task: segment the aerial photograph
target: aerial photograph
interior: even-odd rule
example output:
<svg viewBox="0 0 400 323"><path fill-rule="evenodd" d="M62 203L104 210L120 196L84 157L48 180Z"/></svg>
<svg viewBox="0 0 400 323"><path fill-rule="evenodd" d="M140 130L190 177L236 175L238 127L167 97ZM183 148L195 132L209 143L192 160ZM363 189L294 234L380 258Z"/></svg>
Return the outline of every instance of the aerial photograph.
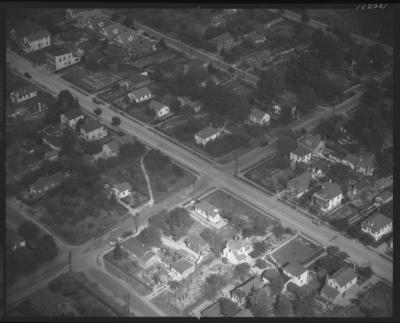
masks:
<svg viewBox="0 0 400 323"><path fill-rule="evenodd" d="M116 7L103 8L71 1L71 8L15 6L6 9L4 37L5 167L5 249L5 266L0 271L6 305L0 312L14 321L52 317L85 318L162 317L205 318L209 317L328 318L390 318L394 317L393 258L393 115L394 71L395 4L371 4L270 7L266 5L218 5L134 8L134 2Z"/></svg>

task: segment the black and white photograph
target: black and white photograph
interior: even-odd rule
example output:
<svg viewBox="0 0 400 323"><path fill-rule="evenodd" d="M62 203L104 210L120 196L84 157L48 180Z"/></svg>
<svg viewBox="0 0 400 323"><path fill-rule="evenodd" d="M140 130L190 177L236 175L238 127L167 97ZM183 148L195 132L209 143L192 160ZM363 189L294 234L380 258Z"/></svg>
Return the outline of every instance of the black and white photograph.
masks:
<svg viewBox="0 0 400 323"><path fill-rule="evenodd" d="M268 319L339 318L349 323L354 318L385 319L398 318L398 252L393 248L396 220L394 160L399 150L393 133L398 123L393 107L400 88L396 81L400 4L392 3L300 4L236 3L150 3L62 2L10 3L4 9L3 51L1 68L3 109L1 139L4 149L4 210L1 279L0 313L7 319L26 322L43 318L107 318L110 322L122 318L180 318L193 321L224 318Z"/></svg>

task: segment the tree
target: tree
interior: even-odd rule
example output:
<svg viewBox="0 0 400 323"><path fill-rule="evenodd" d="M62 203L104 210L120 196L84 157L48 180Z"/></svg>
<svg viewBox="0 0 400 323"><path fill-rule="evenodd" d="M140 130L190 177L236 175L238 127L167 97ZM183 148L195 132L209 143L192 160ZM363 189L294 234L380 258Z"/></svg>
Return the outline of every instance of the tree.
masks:
<svg viewBox="0 0 400 323"><path fill-rule="evenodd" d="M97 108L94 109L94 111L96 115L100 115L102 113L102 109L101 109L97 107Z"/></svg>
<svg viewBox="0 0 400 323"><path fill-rule="evenodd" d="M328 246L327 249L327 254L332 256L336 256L334 255L338 254L339 250L339 247L335 246Z"/></svg>
<svg viewBox="0 0 400 323"><path fill-rule="evenodd" d="M327 176L332 179L332 181L339 184L340 185L346 184L349 182L351 171L350 167L342 164L332 164L327 173Z"/></svg>
<svg viewBox="0 0 400 323"><path fill-rule="evenodd" d="M297 145L296 140L290 137L285 135L281 135L278 139L277 142L276 146L277 146L279 154L286 156L290 153L290 151L294 149Z"/></svg>
<svg viewBox="0 0 400 323"><path fill-rule="evenodd" d="M71 156L74 154L75 150L75 145L77 138L77 136L75 132L68 128L69 129L64 130L64 131L61 137L61 153L67 155L67 156Z"/></svg>
<svg viewBox="0 0 400 323"><path fill-rule="evenodd" d="M277 239L278 239L283 235L284 231L284 229L280 223L277 223L273 225L273 227L272 231Z"/></svg>
<svg viewBox="0 0 400 323"><path fill-rule="evenodd" d="M122 22L123 25L129 28L132 26L134 22L133 21L131 17L129 16L125 16L125 17Z"/></svg>
<svg viewBox="0 0 400 323"><path fill-rule="evenodd" d="M379 175L382 177L388 176L392 174L393 174L393 149L394 148L390 147L383 150L379 150L376 154L376 160L378 168Z"/></svg>
<svg viewBox="0 0 400 323"><path fill-rule="evenodd" d="M276 316L281 317L287 317L293 314L293 310L292 305L289 299L286 295L282 294L279 294L276 299L275 309L274 312Z"/></svg>
<svg viewBox="0 0 400 323"><path fill-rule="evenodd" d="M220 308L221 312L224 316L225 317L231 317L236 313L237 313L239 309L236 303L232 301L229 299L223 298L220 302Z"/></svg>
<svg viewBox="0 0 400 323"><path fill-rule="evenodd" d="M372 62L372 67L376 69L377 70L382 70L385 65L389 62L389 56L384 48L381 44L374 44L367 49L368 55Z"/></svg>
<svg viewBox="0 0 400 323"><path fill-rule="evenodd" d="M250 265L247 263L239 263L234 269L234 275L238 277L243 280L248 274L250 270Z"/></svg>
<svg viewBox="0 0 400 323"><path fill-rule="evenodd" d="M253 258L259 257L259 256L263 254L267 251L268 247L265 241L255 241L253 244L253 250L252 255L253 253Z"/></svg>
<svg viewBox="0 0 400 323"><path fill-rule="evenodd" d="M301 21L306 24L310 21L310 18L308 10L304 10L302 14L301 15Z"/></svg>
<svg viewBox="0 0 400 323"><path fill-rule="evenodd" d="M159 247L161 244L161 237L160 230L158 229L153 226L148 226L139 234L138 238L143 244L151 246Z"/></svg>
<svg viewBox="0 0 400 323"><path fill-rule="evenodd" d="M263 99L271 99L275 98L281 94L282 94L285 88L285 82L283 74L274 69L271 69L267 72L263 71L257 84L259 96Z"/></svg>
<svg viewBox="0 0 400 323"><path fill-rule="evenodd" d="M122 145L119 150L119 155L122 160L128 160L136 158L140 156L142 156L145 151L145 146L139 142L136 141L135 143L127 143Z"/></svg>
<svg viewBox="0 0 400 323"><path fill-rule="evenodd" d="M287 106L283 106L281 110L281 112L279 118L280 122L281 122L286 125L287 124L292 120L293 115L291 107Z"/></svg>
<svg viewBox="0 0 400 323"><path fill-rule="evenodd" d="M119 117L114 116L113 118L112 116L112 120L111 124L114 126L117 126L121 124L121 121Z"/></svg>
<svg viewBox="0 0 400 323"><path fill-rule="evenodd" d="M210 250L217 256L221 254L224 243L223 238L212 230L208 228L207 228L202 231L200 235L210 246Z"/></svg>
<svg viewBox="0 0 400 323"><path fill-rule="evenodd" d="M266 261L262 259L258 258L255 263L256 266L260 269L265 269L268 265Z"/></svg>
<svg viewBox="0 0 400 323"><path fill-rule="evenodd" d="M114 259L119 260L121 260L123 257L123 253L120 243L117 243L115 246L113 253L113 255Z"/></svg>
<svg viewBox="0 0 400 323"><path fill-rule="evenodd" d="M26 240L29 241L31 241L38 236L39 230L36 224L30 221L25 220L19 225L18 229L18 233Z"/></svg>
<svg viewBox="0 0 400 323"><path fill-rule="evenodd" d="M300 111L305 112L313 111L316 105L317 99L314 89L309 86L306 86L301 89L297 97L297 107Z"/></svg>
<svg viewBox="0 0 400 323"><path fill-rule="evenodd" d="M77 105L77 102L72 95L68 90L63 90L58 94L57 98L57 102L60 107L60 109L62 112L66 112L67 111L74 108L79 108L79 105Z"/></svg>
<svg viewBox="0 0 400 323"><path fill-rule="evenodd" d="M172 112L174 113L178 113L181 109L181 105L179 100L177 99L175 99L171 102L170 107Z"/></svg>
<svg viewBox="0 0 400 323"><path fill-rule="evenodd" d="M36 243L36 255L37 259L39 262L48 261L55 259L57 257L58 251L57 246L52 236L48 234L44 234Z"/></svg>
<svg viewBox="0 0 400 323"><path fill-rule="evenodd" d="M249 296L249 307L252 313L257 317L268 317L272 315L273 309L273 297L271 297L271 292L270 287L266 286L257 290Z"/></svg>
<svg viewBox="0 0 400 323"><path fill-rule="evenodd" d="M377 104L384 98L384 94L379 83L374 80L372 80L367 83L366 82L365 90L362 96L362 102L363 102L368 105L373 105Z"/></svg>
<svg viewBox="0 0 400 323"><path fill-rule="evenodd" d="M204 295L210 300L214 299L218 292L221 292L222 287L226 285L226 280L225 276L216 274L210 274L206 279L204 286L203 285L204 291Z"/></svg>

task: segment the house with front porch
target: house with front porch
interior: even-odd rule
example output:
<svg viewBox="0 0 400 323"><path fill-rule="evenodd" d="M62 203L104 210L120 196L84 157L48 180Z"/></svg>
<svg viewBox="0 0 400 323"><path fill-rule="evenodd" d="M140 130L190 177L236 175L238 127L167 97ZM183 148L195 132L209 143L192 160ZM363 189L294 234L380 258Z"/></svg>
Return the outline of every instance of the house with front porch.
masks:
<svg viewBox="0 0 400 323"><path fill-rule="evenodd" d="M89 119L80 127L81 137L86 141L94 141L99 140L107 136L107 129L101 123L94 119Z"/></svg>
<svg viewBox="0 0 400 323"><path fill-rule="evenodd" d="M149 109L155 113L156 118L161 118L165 116L170 112L170 108L167 105L155 100L151 100L149 104Z"/></svg>
<svg viewBox="0 0 400 323"><path fill-rule="evenodd" d="M151 99L152 95L150 91L147 87L142 87L144 88L137 89L133 91L128 94L128 98L131 103L134 102L138 103L149 100Z"/></svg>
<svg viewBox="0 0 400 323"><path fill-rule="evenodd" d="M377 213L368 218L361 223L361 231L369 235L374 238L375 241L377 241L383 237L383 236L392 232L393 228L393 223L392 219L380 213Z"/></svg>
<svg viewBox="0 0 400 323"><path fill-rule="evenodd" d="M128 182L123 182L121 183L115 184L112 189L113 192L116 198L121 199L128 196L132 193L132 187L130 183Z"/></svg>
<svg viewBox="0 0 400 323"><path fill-rule="evenodd" d="M330 212L336 208L341 205L341 202L343 198L343 194L341 189L339 185L335 183L328 182L323 184L320 191L317 192L312 195L312 205L316 206L317 209L320 214L326 214Z"/></svg>
<svg viewBox="0 0 400 323"><path fill-rule="evenodd" d="M220 216L219 209L210 203L204 200L203 200L198 203L194 205L194 211L200 216L206 220L215 224L219 222L220 220Z"/></svg>
<svg viewBox="0 0 400 323"><path fill-rule="evenodd" d="M357 275L354 269L350 267L342 267L334 273L330 278L327 273L326 279L326 283L321 290L321 296L326 299L333 302L338 298L338 296L342 295L352 287L357 284Z"/></svg>
<svg viewBox="0 0 400 323"><path fill-rule="evenodd" d="M233 240L229 240L226 244L226 246L223 250L223 257L227 258L228 262L234 265L245 262L250 262L252 258L248 255L253 249L252 245L252 241L248 238L241 240L237 239Z"/></svg>
<svg viewBox="0 0 400 323"><path fill-rule="evenodd" d="M287 190L289 193L297 198L301 197L301 196L309 190L309 188L312 178L312 174L308 171L303 172L301 175L290 180L287 184Z"/></svg>
<svg viewBox="0 0 400 323"><path fill-rule="evenodd" d="M270 116L268 113L257 108L252 108L250 111L248 118L251 123L258 124L262 126L265 125L269 124L270 120Z"/></svg>
<svg viewBox="0 0 400 323"><path fill-rule="evenodd" d="M207 127L199 131L194 135L196 144L202 145L205 146L208 142L216 140L220 135L221 133L221 131L210 126Z"/></svg>

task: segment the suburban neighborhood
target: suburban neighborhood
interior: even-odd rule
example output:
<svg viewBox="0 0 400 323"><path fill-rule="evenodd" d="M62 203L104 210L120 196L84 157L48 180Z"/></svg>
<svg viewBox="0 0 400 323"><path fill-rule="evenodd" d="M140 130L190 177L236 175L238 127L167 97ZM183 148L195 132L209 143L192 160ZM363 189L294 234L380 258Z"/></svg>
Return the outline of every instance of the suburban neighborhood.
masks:
<svg viewBox="0 0 400 323"><path fill-rule="evenodd" d="M272 9L249 6L245 9L192 7L172 8L9 8L6 15L5 113L6 143L6 275L7 317L18 317L291 317L389 318L393 316L393 180L393 23L393 4L384 10L368 10L359 15L352 8Z"/></svg>

